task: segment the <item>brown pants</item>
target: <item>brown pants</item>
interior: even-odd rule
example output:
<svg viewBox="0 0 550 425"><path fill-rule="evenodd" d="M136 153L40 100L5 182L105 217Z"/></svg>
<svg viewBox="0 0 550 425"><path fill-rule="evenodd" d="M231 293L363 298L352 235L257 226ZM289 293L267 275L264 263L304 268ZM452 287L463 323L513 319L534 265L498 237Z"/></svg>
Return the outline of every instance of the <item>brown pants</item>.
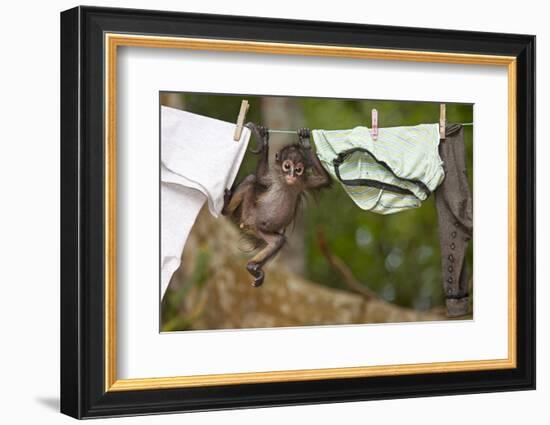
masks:
<svg viewBox="0 0 550 425"><path fill-rule="evenodd" d="M441 141L439 147L439 154L444 163L445 178L435 192L435 199L438 215L438 219L444 292L446 297L447 315L453 317L469 314L469 282L465 259L468 242L472 239L473 225L473 215L472 198L468 183L466 168L464 139L462 125L454 124L446 127L446 139Z"/></svg>

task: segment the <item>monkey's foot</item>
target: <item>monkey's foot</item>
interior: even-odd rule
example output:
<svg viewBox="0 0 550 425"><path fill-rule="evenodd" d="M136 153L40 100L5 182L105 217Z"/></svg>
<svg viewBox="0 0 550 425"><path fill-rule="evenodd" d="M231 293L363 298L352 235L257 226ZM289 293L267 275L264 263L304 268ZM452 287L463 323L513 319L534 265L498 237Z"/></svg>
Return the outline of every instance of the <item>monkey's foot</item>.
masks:
<svg viewBox="0 0 550 425"><path fill-rule="evenodd" d="M265 274L258 263L249 263L248 262L247 267L248 272L252 275L254 279L252 283L253 288L254 287L258 287L262 285L264 281Z"/></svg>
<svg viewBox="0 0 550 425"><path fill-rule="evenodd" d="M255 287L259 287L263 285L264 279L264 272L262 271L260 271L259 275L255 277L252 283L252 286Z"/></svg>

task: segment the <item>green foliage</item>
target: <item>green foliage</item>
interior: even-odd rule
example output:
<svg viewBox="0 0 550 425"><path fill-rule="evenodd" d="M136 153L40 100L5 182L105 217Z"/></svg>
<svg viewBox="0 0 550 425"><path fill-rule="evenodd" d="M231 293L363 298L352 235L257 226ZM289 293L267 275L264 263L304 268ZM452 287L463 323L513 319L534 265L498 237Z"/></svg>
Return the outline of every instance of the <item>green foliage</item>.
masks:
<svg viewBox="0 0 550 425"><path fill-rule="evenodd" d="M387 300L401 305L423 310L443 303L440 258L435 204L432 196L420 208L388 216L383 216L358 209L336 181L331 189L310 200L304 210L306 226L305 231L306 245L307 277L316 282L333 287L344 287L340 276L328 264L318 247L317 232L321 228L332 251L344 260L358 279ZM379 127L402 126L439 122L439 104L430 102L325 99L321 98L295 98L303 113L303 127L325 129L344 129L362 125L370 126L371 108L379 110ZM185 94L185 110L231 122L236 119L243 96ZM469 123L473 121L473 106L464 104L447 104L447 122ZM261 97L246 96L251 105L247 120L262 123ZM472 156L473 152L472 127L465 127L465 138L470 185L473 180ZM253 172L257 158L253 155L247 154L236 181ZM467 255L468 268L472 270L472 246ZM276 135L271 137L287 137L291 142L293 137Z"/></svg>

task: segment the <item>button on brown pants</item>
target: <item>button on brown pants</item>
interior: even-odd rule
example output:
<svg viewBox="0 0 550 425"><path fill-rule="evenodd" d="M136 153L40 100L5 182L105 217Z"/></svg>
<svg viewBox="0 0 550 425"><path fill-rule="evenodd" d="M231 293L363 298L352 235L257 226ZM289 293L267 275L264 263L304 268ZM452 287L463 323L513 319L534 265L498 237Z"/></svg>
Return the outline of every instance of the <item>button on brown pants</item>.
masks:
<svg viewBox="0 0 550 425"><path fill-rule="evenodd" d="M473 215L472 198L468 183L466 168L464 139L462 125L455 124L446 126L446 139L441 141L439 147L440 156L444 163L445 178L435 192L435 199L438 215L439 235L441 250L441 257L444 293L446 298L447 316L452 317L462 316L469 313L469 290L468 273L465 260L468 243L472 239L473 225Z"/></svg>

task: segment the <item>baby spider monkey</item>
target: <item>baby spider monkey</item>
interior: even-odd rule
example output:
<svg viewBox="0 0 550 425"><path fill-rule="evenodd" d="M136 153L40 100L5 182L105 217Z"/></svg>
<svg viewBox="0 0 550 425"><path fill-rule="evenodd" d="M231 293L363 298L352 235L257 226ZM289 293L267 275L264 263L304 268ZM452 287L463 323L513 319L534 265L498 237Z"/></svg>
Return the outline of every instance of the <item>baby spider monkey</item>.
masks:
<svg viewBox="0 0 550 425"><path fill-rule="evenodd" d="M224 199L223 215L230 215L246 236L252 238L261 249L247 264L247 270L253 277L253 287L261 286L264 280L263 266L280 251L286 241L285 232L296 216L301 199L307 190L314 190L327 187L332 183L329 175L313 152L309 141L310 137L310 130L303 128L298 131L299 143L286 146L276 153L274 164L269 165L269 133L267 128L251 123L245 125L252 130L261 142L259 149L252 152L260 155L255 174L249 175L233 190L226 189Z"/></svg>

